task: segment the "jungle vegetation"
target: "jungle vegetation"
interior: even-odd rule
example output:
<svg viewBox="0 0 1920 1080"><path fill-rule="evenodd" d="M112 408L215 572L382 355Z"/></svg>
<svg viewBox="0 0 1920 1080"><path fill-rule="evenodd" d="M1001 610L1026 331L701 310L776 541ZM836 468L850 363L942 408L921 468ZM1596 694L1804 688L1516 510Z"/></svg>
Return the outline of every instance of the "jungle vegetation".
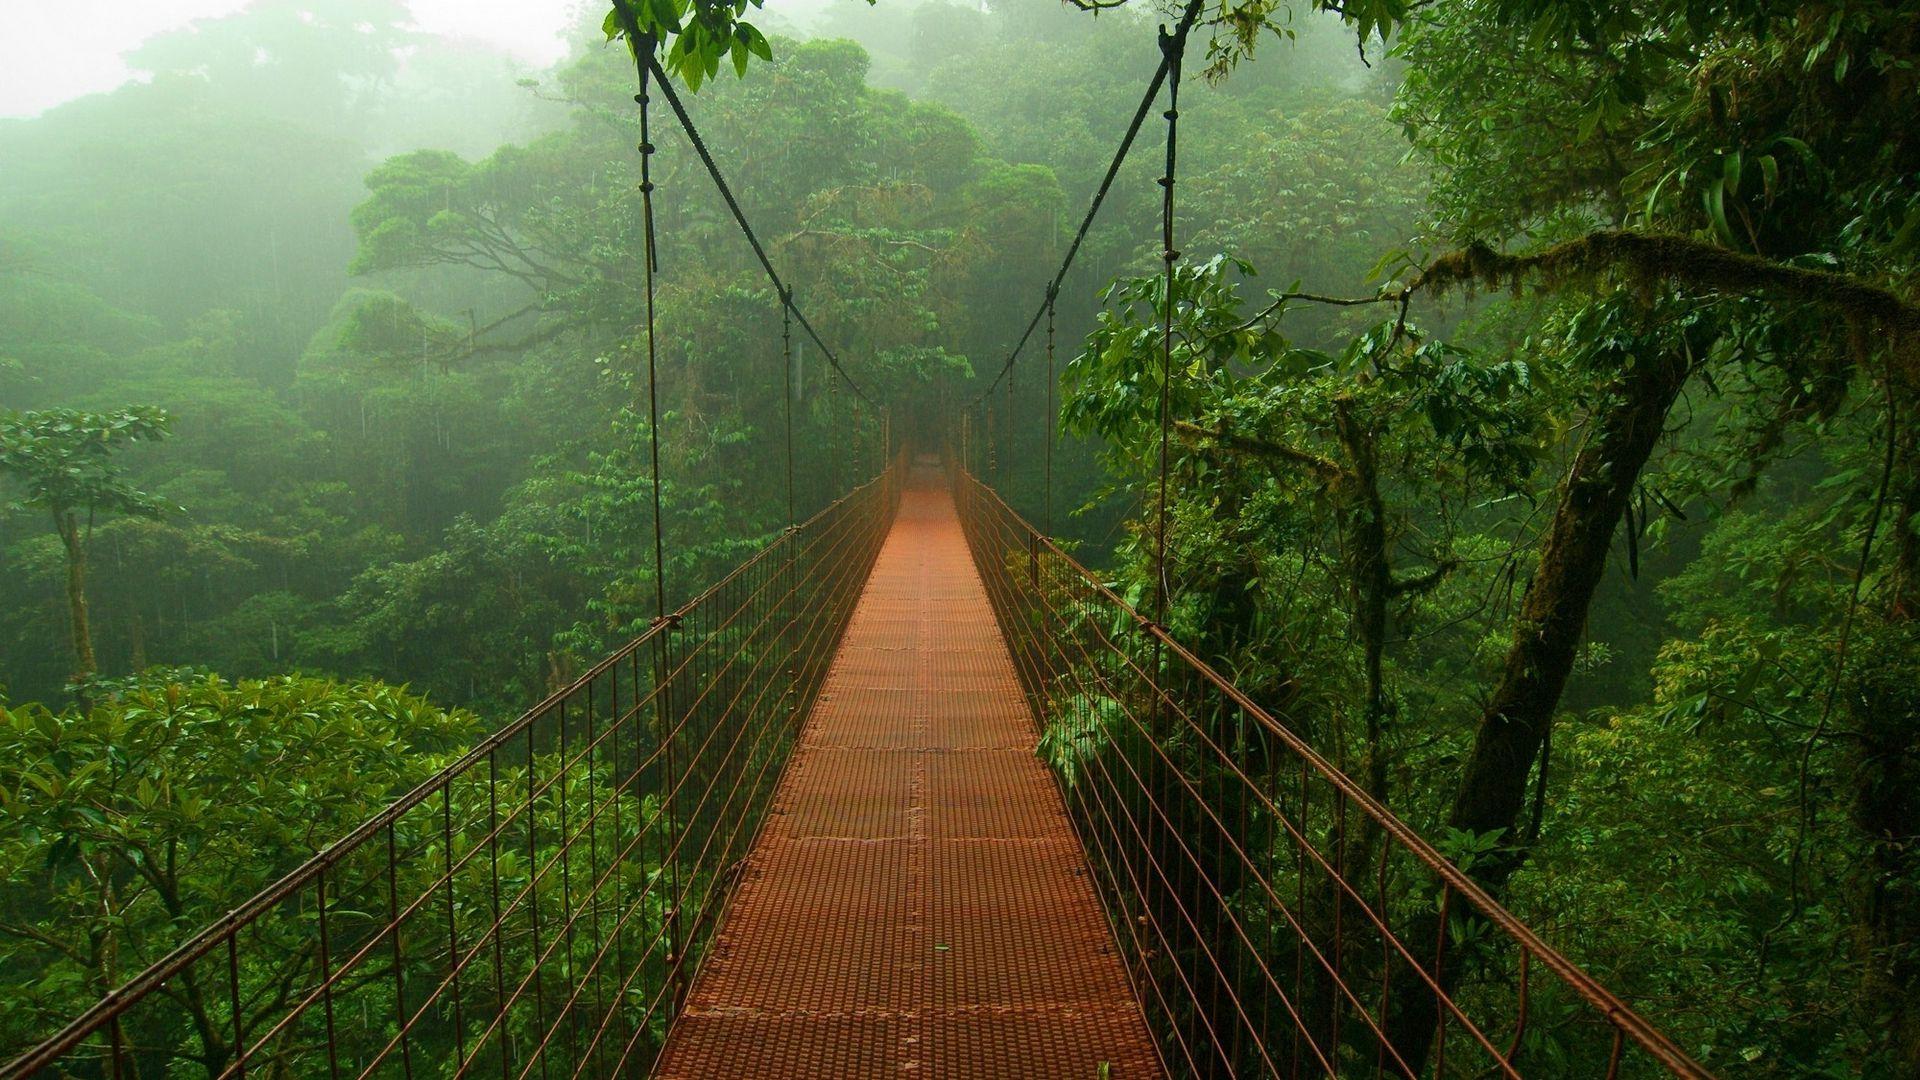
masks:
<svg viewBox="0 0 1920 1080"><path fill-rule="evenodd" d="M1920 1075L1920 257L1920 10L1905 2L1738 0L1222 0L1204 5L1182 98L1178 269L1170 292L1160 274L1158 159L1134 153L1059 300L1060 384L1049 389L1026 360L974 469L1037 519L1049 391L1059 399L1055 529L1131 598L1152 591L1161 387L1171 381L1170 628L1719 1074L1744 1077ZM637 289L641 246L632 63L597 6L580 17L574 55L545 73L418 34L400 0L267 0L152 40L129 59L150 78L0 125L0 769L0 1057L10 1055L647 624L653 587ZM1143 0L835 1L802 11L665 0L642 9L754 222L849 370L891 407L896 441L937 452L1001 363L1059 258L1153 62L1159 9ZM782 356L779 305L680 137L656 135L667 587L684 598L786 526L777 428L787 364L796 375L803 514L867 477L885 460L881 428L810 349ZM1172 307L1175 362L1162 370L1160 319Z"/></svg>

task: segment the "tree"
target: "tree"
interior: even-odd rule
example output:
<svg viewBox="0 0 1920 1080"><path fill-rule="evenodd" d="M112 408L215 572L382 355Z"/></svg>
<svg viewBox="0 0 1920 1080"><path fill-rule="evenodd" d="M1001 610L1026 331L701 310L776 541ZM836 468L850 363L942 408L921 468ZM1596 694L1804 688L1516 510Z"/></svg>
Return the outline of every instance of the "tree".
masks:
<svg viewBox="0 0 1920 1080"><path fill-rule="evenodd" d="M184 75L235 89L262 112L298 119L350 120L368 112L378 90L395 76L404 50L417 44L405 4L392 0L262 0L236 15L204 19L151 38L127 57L133 67L159 76Z"/></svg>
<svg viewBox="0 0 1920 1080"><path fill-rule="evenodd" d="M140 441L164 438L170 425L170 415L156 408L135 406L104 413L52 410L0 416L0 470L10 474L24 490L19 505L47 512L63 545L67 564L66 596L69 609L76 682L98 671L88 618L87 549L97 515L107 513L158 517L166 504L126 482L110 457L117 451Z"/></svg>
<svg viewBox="0 0 1920 1080"><path fill-rule="evenodd" d="M297 677L235 682L184 672L159 672L105 684L90 707L54 713L41 706L0 704L0 1047L9 1057L173 948L191 929L227 912L338 837L339 833L426 777L481 730L477 716L441 709L392 686ZM234 1019L224 1011L220 980L197 968L184 971L161 1009L125 1020L143 1076L197 1062L212 1077L230 1060ZM263 920L252 944L274 961L271 970L246 972L250 985L269 985L282 996L302 985L315 968L312 913L287 908Z"/></svg>
<svg viewBox="0 0 1920 1080"><path fill-rule="evenodd" d="M1463 465L1499 440L1492 431L1436 441L1392 408L1397 377L1423 374L1392 353L1316 404L1308 394L1343 366L1321 359L1275 375L1243 355L1220 368L1249 389L1194 393L1192 357L1242 323L1204 295L1174 317L1176 441L1169 560L1176 568L1175 630L1275 701L1339 761L1343 715L1404 724L1392 804L1526 918L1567 910L1554 880L1599 860L1588 887L1636 877L1626 864L1637 848L1729 883L1667 941L1731 943L1710 962L1760 974L1708 988L1684 957L1632 967L1641 993L1671 997L1668 980L1714 996L1687 1034L1750 1063L1779 1046L1781 1073L1920 1069L1920 800L1913 798L1916 533L1920 311L1911 287L1920 245L1919 144L1909 123L1916 38L1910 9L1844 2L1810 9L1758 0L1602 5L1570 0L1498 0L1483 5L1343 6L1353 30L1390 29L1401 82L1391 109L1423 170L1351 168L1290 100L1283 140L1243 136L1215 167L1181 171L1225 209L1181 201L1185 239L1318 280L1369 246L1393 280L1373 294L1293 298L1294 311L1331 299L1314 330L1365 342L1351 316L1396 302L1456 344L1536 373L1526 395L1541 421L1543 462L1491 497ZM1108 437L1122 477L1154 467L1158 425L1106 428L1084 422L1151 410L1159 389L1159 320L1106 320L1069 378L1091 375L1067 415ZM1705 777L1693 827L1756 837L1725 848L1662 834L1641 820L1674 795L1668 772L1735 754L1757 794ZM1233 70L1286 9L1249 1L1208 9L1216 76ZM1410 1061L1425 1056L1437 1026L1420 988L1396 986L1389 1034ZM1459 560L1419 605L1399 599L1381 557L1428 554ZM1723 514L1794 520L1790 543L1717 545ZM1709 590L1663 590L1681 572L1764 586L1767 602L1733 611ZM1469 918L1414 911L1407 939L1485 940ZM1648 952L1624 930L1578 934L1596 968ZM1443 984L1467 987L1498 955L1450 945ZM1430 299L1461 288L1480 292L1456 327L1444 326ZM1722 1022L1760 993L1777 1012L1772 1030ZM1327 612L1348 605L1355 648L1329 649ZM1704 685L1692 702L1726 721L1674 724L1671 702ZM1397 202L1419 232L1403 253L1389 230ZM1639 927L1659 926L1659 902L1620 903ZM1144 579L1138 544L1120 548L1126 583ZM1618 858L1589 841L1617 820ZM1243 551L1297 551L1296 569ZM1280 571L1286 586L1248 596ZM1147 307L1152 289L1119 294Z"/></svg>
<svg viewBox="0 0 1920 1080"><path fill-rule="evenodd" d="M1645 524L1648 481L1670 457L1691 385L1735 422L1695 436L1723 460L1698 495L1709 511L1749 498L1764 471L1788 458L1796 431L1820 431L1850 411L1879 412L1884 456L1878 467L1833 472L1831 482L1886 510L1891 542L1875 546L1878 517L1828 539L1852 548L1853 598L1822 613L1832 658L1803 672L1820 691L1799 707L1809 727L1800 765L1801 813L1810 820L1819 759L1830 737L1853 744L1842 799L1864 850L1850 891L1862 1015L1881 1018L1858 1061L1891 1053L1896 1073L1920 1069L1920 969L1910 944L1920 920L1920 804L1904 794L1920 738L1910 691L1911 638L1901 570L1915 465L1910 436L1920 355L1920 307L1911 300L1920 204L1911 182L1920 152L1908 123L1917 41L1910 9L1837 3L1816 18L1792 5L1735 0L1721 3L1596 6L1529 2L1427 11L1413 18L1402 48L1413 69L1397 107L1417 148L1438 166L1444 230L1461 249L1428 265L1426 285L1538 286L1569 321L1565 344L1584 382L1588 434L1559 490L1500 676L1483 712L1449 818L1457 829L1511 841L1529 788L1542 786L1549 735L1617 537L1625 536L1629 561ZM1787 852L1788 923L1802 915L1803 841ZM1526 854L1523 847L1480 863L1480 877L1498 890ZM1878 648L1848 647L1855 621ZM1842 731L1836 701L1849 705L1854 723Z"/></svg>

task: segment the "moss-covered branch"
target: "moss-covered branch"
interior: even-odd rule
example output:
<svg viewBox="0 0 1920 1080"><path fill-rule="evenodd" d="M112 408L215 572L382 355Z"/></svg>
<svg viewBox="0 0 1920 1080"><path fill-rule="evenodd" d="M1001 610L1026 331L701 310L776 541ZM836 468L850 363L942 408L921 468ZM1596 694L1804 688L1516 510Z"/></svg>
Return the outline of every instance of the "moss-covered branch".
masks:
<svg viewBox="0 0 1920 1080"><path fill-rule="evenodd" d="M1174 425L1180 435L1189 441L1207 440L1224 449L1263 458L1276 459L1303 467L1331 483L1345 478L1346 470L1334 461L1288 445L1261 438L1241 435L1224 429L1209 428L1189 422L1175 420Z"/></svg>
<svg viewBox="0 0 1920 1080"><path fill-rule="evenodd" d="M1417 278L1412 288L1439 294L1463 285L1517 289L1532 280L1552 285L1617 270L1638 282L1668 282L1725 293L1762 294L1819 305L1842 317L1856 332L1870 327L1888 332L1900 343L1920 342L1920 305L1885 287L1843 273L1793 266L1676 234L1602 230L1530 254L1508 255L1478 243L1440 257Z"/></svg>

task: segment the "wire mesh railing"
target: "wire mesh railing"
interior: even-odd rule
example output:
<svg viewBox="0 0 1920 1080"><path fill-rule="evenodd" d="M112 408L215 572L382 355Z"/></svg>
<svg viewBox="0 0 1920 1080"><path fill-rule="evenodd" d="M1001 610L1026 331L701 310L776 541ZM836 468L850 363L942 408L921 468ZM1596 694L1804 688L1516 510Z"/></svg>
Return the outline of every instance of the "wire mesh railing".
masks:
<svg viewBox="0 0 1920 1080"><path fill-rule="evenodd" d="M862 587L898 504L901 470L896 466L796 527L644 634L113 992L44 1042L0 1069L0 1077L306 1077L617 1076L645 1074L678 1008Z"/></svg>
<svg viewBox="0 0 1920 1080"><path fill-rule="evenodd" d="M1337 1077L1709 1076L1684 1051L1491 899L1472 879L1298 737L1021 519L993 490L958 470L954 492L968 541L1043 733L1041 750L1054 769L1133 982L1171 1074L1201 1077Z"/></svg>

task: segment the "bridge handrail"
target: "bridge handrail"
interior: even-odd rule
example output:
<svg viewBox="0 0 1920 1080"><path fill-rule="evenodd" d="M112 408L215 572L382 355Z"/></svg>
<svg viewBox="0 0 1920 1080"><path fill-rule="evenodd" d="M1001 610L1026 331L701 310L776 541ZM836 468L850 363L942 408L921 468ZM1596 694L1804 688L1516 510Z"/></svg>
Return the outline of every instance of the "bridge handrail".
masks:
<svg viewBox="0 0 1920 1080"><path fill-rule="evenodd" d="M784 528L768 544L665 617L656 619L642 632L574 679L484 738L463 754L239 905L208 924L104 996L55 1033L0 1068L0 1080L29 1076L51 1065L213 951L242 929L301 891L402 818L511 741L522 736L560 704L648 646L759 567L795 543L795 539L863 499L876 495L889 502L897 498L902 465L896 460L872 479L852 489L801 523Z"/></svg>
<svg viewBox="0 0 1920 1080"><path fill-rule="evenodd" d="M1160 625L1143 614L1051 538L1034 529L996 490L960 466L952 471L961 501L962 518L971 533L977 528L966 499L977 499L1023 534L1032 559L1043 553L1132 621L1136 629L1203 680L1315 772L1385 834L1427 868L1450 891L1459 895L1474 911L1549 970L1619 1032L1675 1076L1709 1080L1713 1075L1660 1030L1546 941L1370 793ZM1342 877L1339 886L1364 905L1364 901ZM1155 684L1153 693L1172 704L1168 692Z"/></svg>

